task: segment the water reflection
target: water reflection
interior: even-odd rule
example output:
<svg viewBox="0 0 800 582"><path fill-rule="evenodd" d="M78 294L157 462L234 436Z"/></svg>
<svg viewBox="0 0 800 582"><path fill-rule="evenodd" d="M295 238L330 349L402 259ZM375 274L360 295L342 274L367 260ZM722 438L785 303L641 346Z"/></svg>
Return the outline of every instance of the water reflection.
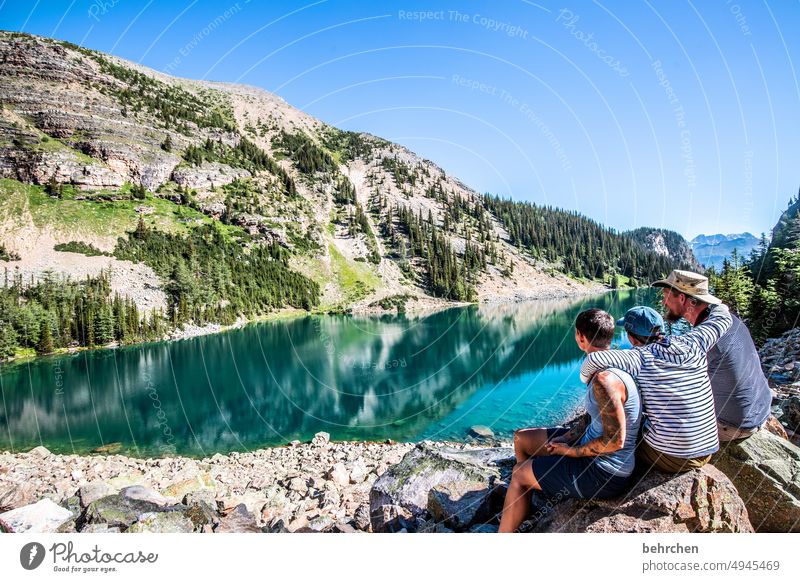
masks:
<svg viewBox="0 0 800 582"><path fill-rule="evenodd" d="M0 449L25 450L41 443L54 451L83 452L108 443L122 443L123 450L133 455L156 455L167 451L200 456L309 438L320 429L331 433L333 439L412 440L423 438L463 438L470 424L490 424L497 434L510 434L516 426L558 421L584 394L575 370L581 355L574 343L573 320L578 311L597 305L618 316L635 304L652 301L652 291L609 293L598 297L468 307L415 316L316 316L251 325L236 331L178 342L152 344L52 358L6 367L0 374L3 402L0 411Z"/></svg>

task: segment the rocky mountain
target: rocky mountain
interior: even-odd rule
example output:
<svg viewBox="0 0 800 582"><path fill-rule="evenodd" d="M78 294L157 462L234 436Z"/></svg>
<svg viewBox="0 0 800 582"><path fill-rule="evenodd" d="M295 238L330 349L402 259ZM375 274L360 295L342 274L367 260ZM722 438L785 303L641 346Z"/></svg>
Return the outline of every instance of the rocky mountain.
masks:
<svg viewBox="0 0 800 582"><path fill-rule="evenodd" d="M698 261L703 264L706 268L713 267L717 270L721 269L724 259L729 258L735 249L740 257L746 260L751 251L759 246L759 239L748 232L738 234L731 234L699 235L691 240L689 244Z"/></svg>
<svg viewBox="0 0 800 582"><path fill-rule="evenodd" d="M633 239L647 249L652 251L659 255L668 257L675 262L678 268L699 272L703 270L690 245L679 233L670 230L648 227L641 227L623 234Z"/></svg>
<svg viewBox="0 0 800 582"><path fill-rule="evenodd" d="M30 312L0 318L0 359L17 344L45 353L53 347L127 342L163 336L165 329L186 324L229 323L285 306L303 309L367 310L462 301L487 301L573 295L601 290L618 273L640 283L663 275L672 263L576 213L502 200L479 194L431 162L398 145L368 134L341 131L295 108L276 96L255 87L175 78L115 57L65 42L15 32L0 32L0 266L6 273L8 304ZM71 280L62 306L51 304L52 284Z"/></svg>
<svg viewBox="0 0 800 582"><path fill-rule="evenodd" d="M290 252L289 267L321 285L320 305L365 307L390 297L492 300L501 298L555 296L585 292L594 288L555 272L509 243L501 223L482 209L482 197L434 164L401 147L371 135L340 131L294 108L276 96L254 87L177 79L113 57L63 42L5 31L0 34L0 101L0 153L2 245L21 260L1 263L28 278L49 269L78 278L107 271L112 289L134 297L141 308L165 307L168 301L151 263L123 260L115 254L118 238L133 230L141 216L149 228L182 235L196 226L222 223L226 233L249 242L276 241ZM408 238L418 219L439 229L442 264L438 273ZM99 250L93 257L53 249L78 242ZM474 291L454 292L456 279ZM438 292L432 290L431 275L440 276ZM420 233L431 245L432 235L424 225Z"/></svg>

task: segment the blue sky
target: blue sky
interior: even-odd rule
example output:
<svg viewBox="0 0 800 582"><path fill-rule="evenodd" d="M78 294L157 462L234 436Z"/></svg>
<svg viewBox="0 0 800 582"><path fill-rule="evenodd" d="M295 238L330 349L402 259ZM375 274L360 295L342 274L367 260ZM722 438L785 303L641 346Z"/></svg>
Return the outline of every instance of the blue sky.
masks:
<svg viewBox="0 0 800 582"><path fill-rule="evenodd" d="M297 2L219 1L76 0L0 1L0 28L56 37L113 54L177 76L252 84L277 93L291 104L338 127L369 132L405 145L480 191L576 210L620 231L644 225L671 228L690 238L698 234L768 231L800 184L800 75L799 4L795 2L757 2L725 0L710 2L559 2L512 0L501 2L354 2L337 0Z"/></svg>

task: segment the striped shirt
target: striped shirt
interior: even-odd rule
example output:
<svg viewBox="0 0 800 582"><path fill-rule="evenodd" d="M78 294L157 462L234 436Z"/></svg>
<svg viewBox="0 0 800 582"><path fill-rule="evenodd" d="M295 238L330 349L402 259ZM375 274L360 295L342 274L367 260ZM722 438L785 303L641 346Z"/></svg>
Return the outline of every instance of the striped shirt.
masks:
<svg viewBox="0 0 800 582"><path fill-rule="evenodd" d="M654 450L680 458L688 459L706 456L718 451L719 445L713 394L709 380L707 353L733 323L727 306L719 305L711 309L708 319L682 336L666 337L661 341L627 350L606 350L588 354L581 368L581 381L588 382L596 372L611 367L621 369L635 378L642 397L644 408L643 438Z"/></svg>

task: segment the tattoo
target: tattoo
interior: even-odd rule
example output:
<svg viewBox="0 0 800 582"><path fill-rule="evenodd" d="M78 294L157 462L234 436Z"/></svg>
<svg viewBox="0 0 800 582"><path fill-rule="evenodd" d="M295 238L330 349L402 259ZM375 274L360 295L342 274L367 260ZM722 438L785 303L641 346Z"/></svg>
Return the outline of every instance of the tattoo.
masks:
<svg viewBox="0 0 800 582"><path fill-rule="evenodd" d="M564 437L567 443L572 444L578 440L585 432L589 424L589 414L584 414L579 418L577 419L565 434Z"/></svg>
<svg viewBox="0 0 800 582"><path fill-rule="evenodd" d="M597 374L592 383L592 390L599 409L603 432L599 437L580 446L575 448L575 456L596 456L617 451L623 447L625 439L625 421L624 404L626 393L625 385L617 376L610 372L604 371Z"/></svg>

